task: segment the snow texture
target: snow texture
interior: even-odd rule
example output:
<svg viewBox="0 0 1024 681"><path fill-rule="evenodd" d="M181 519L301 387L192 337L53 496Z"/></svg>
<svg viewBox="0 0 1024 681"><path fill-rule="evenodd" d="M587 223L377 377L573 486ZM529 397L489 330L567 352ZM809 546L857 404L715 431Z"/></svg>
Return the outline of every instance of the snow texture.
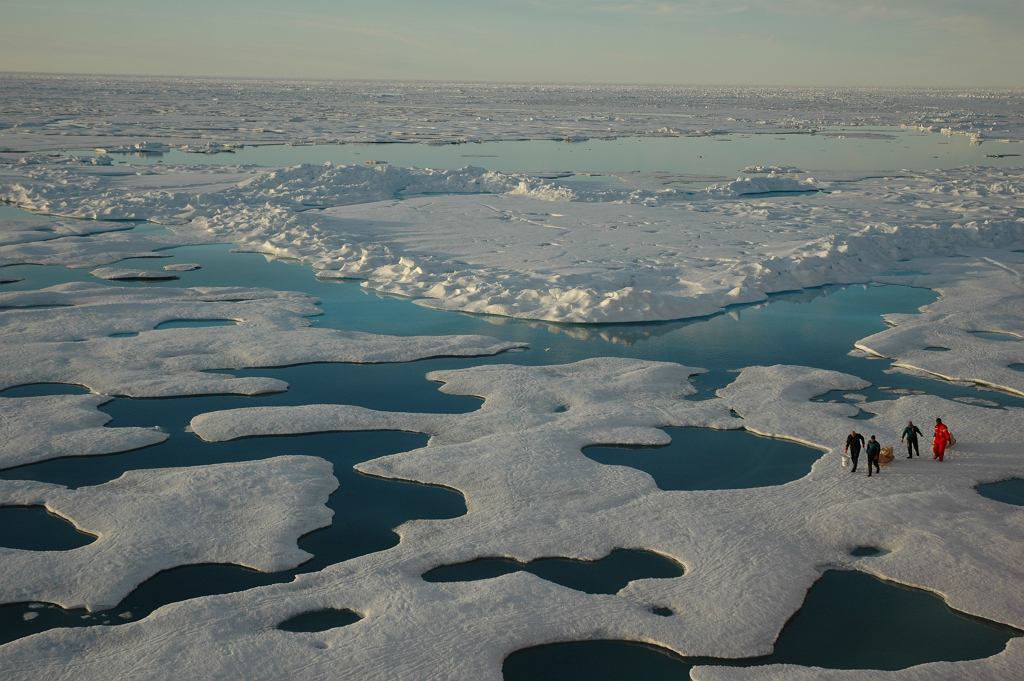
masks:
<svg viewBox="0 0 1024 681"><path fill-rule="evenodd" d="M1024 473L1024 461L1002 435L1024 425L1024 410L970 406L922 394L860 404L875 415L868 430L890 443L910 416L945 415L959 443L947 462L897 460L870 481L839 466L838 448L853 426L857 405L808 401L830 390L857 391L867 386L862 379L830 371L788 366L748 367L714 399L702 401L679 400L693 391L685 378L696 370L678 365L625 359L592 359L561 367L486 366L432 373L445 392L484 396L480 411L459 415L382 413L341 405L246 409L201 415L192 422L197 435L214 440L257 434L402 427L432 433L428 447L359 464L363 473L453 487L466 495L468 513L461 518L410 522L398 528L402 542L390 550L355 558L284 584L173 604L132 625L49 631L5 646L6 665L23 678L49 678L74 660L76 677L89 679L127 673L151 678L172 667L203 679L245 674L248 678L449 678L500 679L502 659L516 649L559 640L618 638L654 643L688 656L740 657L767 653L783 624L800 606L807 588L829 567L845 567L937 592L955 608L1020 628L1024 625L1024 578L1017 551L1024 533L1024 511L982 498L974 485ZM668 440L658 426L737 427L810 444L826 452L805 478L780 486L748 490L661 491L647 474L631 468L601 465L583 456L581 447L596 443L653 444ZM490 555L525 561L552 555L593 560L618 547L649 549L679 561L687 570L681 578L636 580L615 595L588 595L521 572L478 582L434 584L419 577L430 568ZM295 614L328 607L352 609L364 616L356 625L299 636L274 627ZM995 678L1024 661L1024 648L1016 640L997 657L950 666L970 678ZM899 672L895 679L930 679L938 668L928 664ZM884 547L889 553L873 558L851 558L849 549L864 544ZM649 611L653 605L669 607L677 614L664 618ZM213 647L232 649L232 656L216 655ZM727 678L730 670L710 670L715 678Z"/></svg>
<svg viewBox="0 0 1024 681"><path fill-rule="evenodd" d="M248 395L285 390L288 384L274 378L239 378L214 372L218 369L265 367L318 362L400 362L438 356L473 356L495 354L519 345L480 336L396 337L312 327L308 316L320 313L314 299L304 294L240 288L144 289L70 283L41 290L0 292L0 317L0 329L6 340L0 347L0 389L31 383L68 383L86 386L96 394L142 397L232 393ZM231 326L153 330L162 322L180 319L230 319L238 322ZM133 336L111 336L136 332Z"/></svg>
<svg viewBox="0 0 1024 681"><path fill-rule="evenodd" d="M48 396L17 398L0 397L0 469L66 456L84 456L122 452L162 442L169 436L165 433L152 429L134 427L122 428L102 427L112 418L97 408L111 399L97 395L55 395Z"/></svg>
<svg viewBox="0 0 1024 681"><path fill-rule="evenodd" d="M184 272L193 271L201 269L201 265L194 263L176 263L163 266L163 270L170 272Z"/></svg>
<svg viewBox="0 0 1024 681"><path fill-rule="evenodd" d="M118 280L139 280L162 281L173 280L178 278L176 275L165 272L159 272L150 270L132 269L108 267L102 267L90 271L91 275L101 279L117 281Z"/></svg>
<svg viewBox="0 0 1024 681"><path fill-rule="evenodd" d="M0 151L18 151L103 148L111 151L152 153L183 145L190 150L216 154L242 144L312 144L366 142L451 144L495 140L548 139L574 142L627 136L674 137L739 133L808 133L825 126L905 126L938 134L962 134L979 140L1024 139L1024 97L1019 90L904 90L813 88L616 86L447 83L244 81L194 79L25 75L4 74L0 80L7 104L0 119Z"/></svg>
<svg viewBox="0 0 1024 681"><path fill-rule="evenodd" d="M1024 260L1019 253L1004 253L977 261L971 260L958 265L946 265L944 269L960 270L955 278L918 275L912 277L913 284L934 287L943 297L914 315L890 314L885 316L890 328L860 340L855 347L871 354L893 358L895 366L921 371L946 379L972 382L1024 396L1024 372L1014 370L1010 366L1024 361ZM946 348L944 352L928 348Z"/></svg>
<svg viewBox="0 0 1024 681"><path fill-rule="evenodd" d="M300 536L331 523L332 511L325 506L329 494L338 486L330 463L317 457L283 456L261 461L166 469L134 470L102 485L72 489L29 481L0 481L0 504L40 505L75 524L77 528L97 536L96 541L76 549L55 553L0 548L4 577L0 587L0 603L31 601L55 603L65 608L110 609L142 582L160 571L183 565L206 563L233 563L268 572L293 568L312 557L295 545Z"/></svg>
<svg viewBox="0 0 1024 681"><path fill-rule="evenodd" d="M111 177L80 168L43 165L17 169L6 184L0 172L0 196L30 210L97 218L143 218L173 224L183 239L232 241L246 250L304 261L325 277L360 277L369 288L419 299L420 304L446 309L560 322L593 323L669 320L715 313L730 305L762 301L770 293L829 284L876 281L899 269L921 269L920 260L934 253L997 258L1024 245L1024 226L1019 217L1022 169L967 168L835 182L768 173L752 175L701 190L626 188L570 188L547 179L478 169L434 170L324 164L251 170L241 182L238 167L224 170L150 167L140 175ZM947 267L933 258L927 261L941 273Z"/></svg>

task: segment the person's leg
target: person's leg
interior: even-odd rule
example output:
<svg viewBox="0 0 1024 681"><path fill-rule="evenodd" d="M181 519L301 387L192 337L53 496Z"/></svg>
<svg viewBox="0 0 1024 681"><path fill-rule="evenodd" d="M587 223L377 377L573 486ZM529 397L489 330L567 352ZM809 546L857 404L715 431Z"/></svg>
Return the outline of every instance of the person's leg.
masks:
<svg viewBox="0 0 1024 681"><path fill-rule="evenodd" d="M915 450L916 454L919 458L920 455L918 439L917 441L916 437L912 442L913 449Z"/></svg>
<svg viewBox="0 0 1024 681"><path fill-rule="evenodd" d="M873 462L875 467L875 471L876 473L880 473L880 455L876 454L873 458Z"/></svg>
<svg viewBox="0 0 1024 681"><path fill-rule="evenodd" d="M908 459L912 458L913 454L913 449L912 451L913 444L913 440L908 439L906 443L907 447L908 454L907 457Z"/></svg>
<svg viewBox="0 0 1024 681"><path fill-rule="evenodd" d="M856 472L859 456L859 450L850 450L850 458L852 463L851 472Z"/></svg>

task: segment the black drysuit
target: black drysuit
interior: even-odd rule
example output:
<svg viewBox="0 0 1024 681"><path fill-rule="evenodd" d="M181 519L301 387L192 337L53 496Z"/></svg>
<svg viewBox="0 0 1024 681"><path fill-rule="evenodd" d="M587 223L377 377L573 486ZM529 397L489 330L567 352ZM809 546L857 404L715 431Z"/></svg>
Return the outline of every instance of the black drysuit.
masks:
<svg viewBox="0 0 1024 681"><path fill-rule="evenodd" d="M865 441L863 436L858 433L853 433L848 436L846 443L846 450L849 452L852 463L851 472L856 472L860 451L860 450Z"/></svg>

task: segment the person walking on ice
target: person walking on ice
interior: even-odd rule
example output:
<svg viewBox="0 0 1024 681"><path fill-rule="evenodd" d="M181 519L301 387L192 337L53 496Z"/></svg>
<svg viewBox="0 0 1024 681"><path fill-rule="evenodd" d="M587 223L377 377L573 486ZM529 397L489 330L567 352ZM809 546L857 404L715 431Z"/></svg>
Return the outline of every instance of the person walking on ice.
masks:
<svg viewBox="0 0 1024 681"><path fill-rule="evenodd" d="M918 440L918 436L923 436L922 431L911 421L909 421L901 436L901 441L906 441L908 454L907 458L911 459L916 451L918 457L920 456Z"/></svg>
<svg viewBox="0 0 1024 681"><path fill-rule="evenodd" d="M933 450L933 459L940 461L944 461L945 450L953 441L953 437L949 431L947 426L943 423L941 418L936 418L936 423L934 431Z"/></svg>
<svg viewBox="0 0 1024 681"><path fill-rule="evenodd" d="M849 453L852 462L851 473L856 471L857 467L860 450L865 441L863 436L855 431L851 431L850 435L847 438L844 452Z"/></svg>
<svg viewBox="0 0 1024 681"><path fill-rule="evenodd" d="M872 477L872 464L874 467L876 473L880 473L880 463L879 465L881 446L874 435L872 435L867 443L866 448L867 459L868 477Z"/></svg>

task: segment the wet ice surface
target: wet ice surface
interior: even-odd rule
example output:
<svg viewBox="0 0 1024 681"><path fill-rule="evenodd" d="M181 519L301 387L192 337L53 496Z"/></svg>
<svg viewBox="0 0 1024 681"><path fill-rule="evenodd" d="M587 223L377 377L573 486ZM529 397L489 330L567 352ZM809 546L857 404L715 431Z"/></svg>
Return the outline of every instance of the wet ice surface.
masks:
<svg viewBox="0 0 1024 681"><path fill-rule="evenodd" d="M1023 473L998 433L1020 421L1020 400L926 377L885 373L891 364L862 354L891 356L904 368L1015 390L1016 344L1020 262L1015 214L1020 172L1010 169L945 170L871 179L832 172L811 183L790 167L746 174L757 180L657 189L650 174L633 186L474 170L441 172L369 168L134 170L45 162L3 171L9 198L40 211L174 222L173 232L150 227L11 244L1 254L15 283L4 285L4 330L49 361L11 368L3 398L29 400L63 391L47 381L83 382L101 394L182 395L219 386L258 388L259 397L213 395L99 404L114 417L108 432L160 426L168 441L132 452L28 462L1 475L12 499L101 498L110 485L160 477L164 468L190 478L217 466L267 463L282 453L327 460L341 487L327 501L335 522L303 537L285 531L280 541L315 557L291 569L262 573L230 565L182 565L210 558L161 551L166 562L116 567L125 580L100 598L106 573L84 584L14 581L22 603L3 607L4 639L52 629L5 646L5 658L25 677L45 677L72 657L84 678L129 672L143 656L153 674L173 666L207 678L229 673L207 649L212 632L235 651L253 679L342 673L359 677L499 677L505 654L551 641L610 637L654 641L683 655L762 656L825 566L842 566L938 592L955 608L1020 628L1019 567L1003 548L1020 542L1022 518L993 508L974 488ZM693 492L665 490L641 470L592 462L580 450L593 444L665 445L666 427L737 428L803 443L823 452L808 473L780 486ZM426 281L458 309L505 303L488 281L544 292L552 275L593 282L597 299L631 276L652 296L623 295L625 305L654 318L729 312L690 320L595 327L459 315L361 291L355 284L312 280L309 270L209 246L166 249L184 241L217 238L268 254L303 259L326 277L355 273L380 290L418 295ZM614 596L568 589L523 571L471 582L426 583L430 570L502 556L527 567L549 558L595 562L624 546L654 551L685 567L684 577L614 574L627 585ZM947 463L897 461L870 482L839 467L837 445L853 425L893 438L910 415L942 413L960 441ZM955 668L963 675L994 678L1021 661L1021 647L1005 631L964 653L932 645L895 665L875 657L845 663L831 638L821 646L827 665L887 669L940 659L993 658ZM487 358L438 358L410 364L311 364L266 370L262 365L380 358L380 344L410 350L405 359L440 354L453 343L403 337L454 333L496 336L468 344L479 352L530 344L529 350ZM163 271L164 263L202 264L175 282L102 283L82 272L24 262ZM328 609L364 618L304 633L275 631L283 622ZM564 323L574 308L601 310L567 287L568 298L534 301ZM873 281L936 288L943 296L897 286L831 287L787 295L784 288ZM693 230L676 244L645 230L651 218ZM923 364L915 353L942 344L939 363ZM476 279L447 279L452 265L482 272ZM523 252L529 262L517 265L496 250L509 235L507 253ZM351 344L323 353L334 328ZM260 282L321 297L253 290ZM918 251L939 248L968 258L926 258ZM910 667L902 678L932 678L935 668ZM846 372L752 365L794 362ZM565 235L583 245L551 257ZM216 560L248 564L238 546ZM657 271L658 259L685 261L683 269ZM678 302L658 299L674 275ZM351 336L352 331L399 334L399 340ZM815 664L777 651L776 661ZM774 195L791 189L826 189L800 195ZM239 346L247 327L260 338ZM90 599L96 614L72 609ZM862 338L865 353L845 354ZM605 230L593 242L588 223ZM121 258L160 255L164 262ZM718 230L716 244L696 242Z"/></svg>

